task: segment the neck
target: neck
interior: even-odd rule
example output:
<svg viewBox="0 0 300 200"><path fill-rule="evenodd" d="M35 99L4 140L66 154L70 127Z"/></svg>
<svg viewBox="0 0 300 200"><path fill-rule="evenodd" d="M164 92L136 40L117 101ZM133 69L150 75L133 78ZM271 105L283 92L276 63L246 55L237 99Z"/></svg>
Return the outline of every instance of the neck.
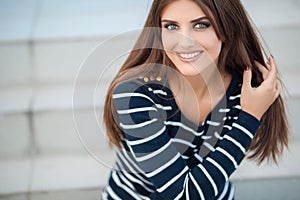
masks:
<svg viewBox="0 0 300 200"><path fill-rule="evenodd" d="M176 78L170 77L169 82L172 91L177 104L182 112L186 116L190 119L196 124L202 124L208 115L212 110L220 101L225 94L231 80L230 74L224 73L220 73L218 69L210 68L210 70L202 71L201 74L194 76L179 76L175 74Z"/></svg>
<svg viewBox="0 0 300 200"><path fill-rule="evenodd" d="M227 73L223 72L223 73L219 71L216 67L212 67L212 68L208 67L207 69L202 72L198 75L194 76L184 76L184 78L189 82L190 86L198 96L199 98L204 97L209 95L210 96L221 95L225 93L229 82L230 82L231 76Z"/></svg>

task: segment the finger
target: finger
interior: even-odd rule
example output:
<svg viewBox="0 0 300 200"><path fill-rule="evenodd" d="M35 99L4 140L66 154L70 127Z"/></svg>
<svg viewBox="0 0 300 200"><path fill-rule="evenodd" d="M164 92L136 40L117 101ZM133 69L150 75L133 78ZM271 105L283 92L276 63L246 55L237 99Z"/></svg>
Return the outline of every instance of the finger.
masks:
<svg viewBox="0 0 300 200"><path fill-rule="evenodd" d="M276 84L275 88L276 86L275 99L278 98L279 94L280 95L282 88L282 84L280 80L277 80Z"/></svg>
<svg viewBox="0 0 300 200"><path fill-rule="evenodd" d="M265 65L267 70L269 71L271 67L270 64L270 62L268 60Z"/></svg>
<svg viewBox="0 0 300 200"><path fill-rule="evenodd" d="M243 79L243 88L247 87L250 88L251 88L251 87L252 71L248 66L244 72Z"/></svg>
<svg viewBox="0 0 300 200"><path fill-rule="evenodd" d="M271 56L269 57L270 67L269 72L266 79L269 79L267 80L275 84L276 80L277 82L277 77L278 77L276 64L274 60L273 56Z"/></svg>
<svg viewBox="0 0 300 200"><path fill-rule="evenodd" d="M269 72L269 71L266 66L264 66L260 63L256 61L254 61L256 66L257 66L260 72L262 73L264 81L266 79Z"/></svg>
<svg viewBox="0 0 300 200"><path fill-rule="evenodd" d="M271 67L270 64L271 66L270 61L270 57L269 57L266 63L266 66L267 70L270 70Z"/></svg>
<svg viewBox="0 0 300 200"><path fill-rule="evenodd" d="M271 56L269 57L270 67L270 73L271 71L270 75L274 77L274 75L276 79L277 77L277 69L275 61L273 56Z"/></svg>

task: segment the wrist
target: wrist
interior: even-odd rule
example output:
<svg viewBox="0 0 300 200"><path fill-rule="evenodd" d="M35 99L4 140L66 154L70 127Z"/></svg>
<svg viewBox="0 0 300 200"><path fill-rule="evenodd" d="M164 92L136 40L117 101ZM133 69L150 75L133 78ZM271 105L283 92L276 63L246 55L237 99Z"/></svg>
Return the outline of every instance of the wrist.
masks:
<svg viewBox="0 0 300 200"><path fill-rule="evenodd" d="M259 122L261 120L262 116L263 115L257 112L253 111L252 111L248 109L244 108L242 108L242 112L243 111L251 115L257 119Z"/></svg>
<svg viewBox="0 0 300 200"><path fill-rule="evenodd" d="M254 133L256 132L261 123L255 116L250 113L246 112L242 110L241 111L239 114L238 119L236 122L237 123L240 125L241 125L246 128L251 132Z"/></svg>

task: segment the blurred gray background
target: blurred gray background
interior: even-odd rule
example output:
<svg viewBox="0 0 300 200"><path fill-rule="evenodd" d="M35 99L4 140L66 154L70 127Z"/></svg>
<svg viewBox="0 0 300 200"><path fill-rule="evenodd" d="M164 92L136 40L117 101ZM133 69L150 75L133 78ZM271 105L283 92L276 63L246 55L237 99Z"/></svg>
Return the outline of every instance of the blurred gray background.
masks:
<svg viewBox="0 0 300 200"><path fill-rule="evenodd" d="M109 171L114 159L113 151L108 145L101 122L103 100L107 86L125 58L145 20L151 1L145 0L112 0L108 1L94 0L0 0L0 199L26 200L37 199L99 199L102 188L106 182ZM286 151L277 166L264 163L258 167L253 161L245 160L232 178L236 186L236 199L299 199L300 193L300 67L299 51L300 39L300 0L243 0L244 5L263 36L276 60L287 90L284 96L287 102L289 120L291 128L290 149Z"/></svg>

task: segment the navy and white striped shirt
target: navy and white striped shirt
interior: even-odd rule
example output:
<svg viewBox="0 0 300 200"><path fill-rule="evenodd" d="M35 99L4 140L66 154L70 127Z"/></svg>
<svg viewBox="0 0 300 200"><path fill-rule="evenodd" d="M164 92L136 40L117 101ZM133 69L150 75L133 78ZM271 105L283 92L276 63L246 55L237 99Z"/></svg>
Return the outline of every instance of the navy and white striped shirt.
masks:
<svg viewBox="0 0 300 200"><path fill-rule="evenodd" d="M185 117L179 110L171 90L159 81L145 82L141 79L125 82L119 85L114 92L113 100L117 113L117 120L125 136L122 142L123 148L117 150L117 160L110 176L108 183L103 192L103 199L179 199L233 199L234 189L229 180L230 175L234 172L244 157L247 149L260 124L258 120L249 114L241 110L240 102L241 84L241 78L234 76L223 98L208 116L200 127Z"/></svg>

